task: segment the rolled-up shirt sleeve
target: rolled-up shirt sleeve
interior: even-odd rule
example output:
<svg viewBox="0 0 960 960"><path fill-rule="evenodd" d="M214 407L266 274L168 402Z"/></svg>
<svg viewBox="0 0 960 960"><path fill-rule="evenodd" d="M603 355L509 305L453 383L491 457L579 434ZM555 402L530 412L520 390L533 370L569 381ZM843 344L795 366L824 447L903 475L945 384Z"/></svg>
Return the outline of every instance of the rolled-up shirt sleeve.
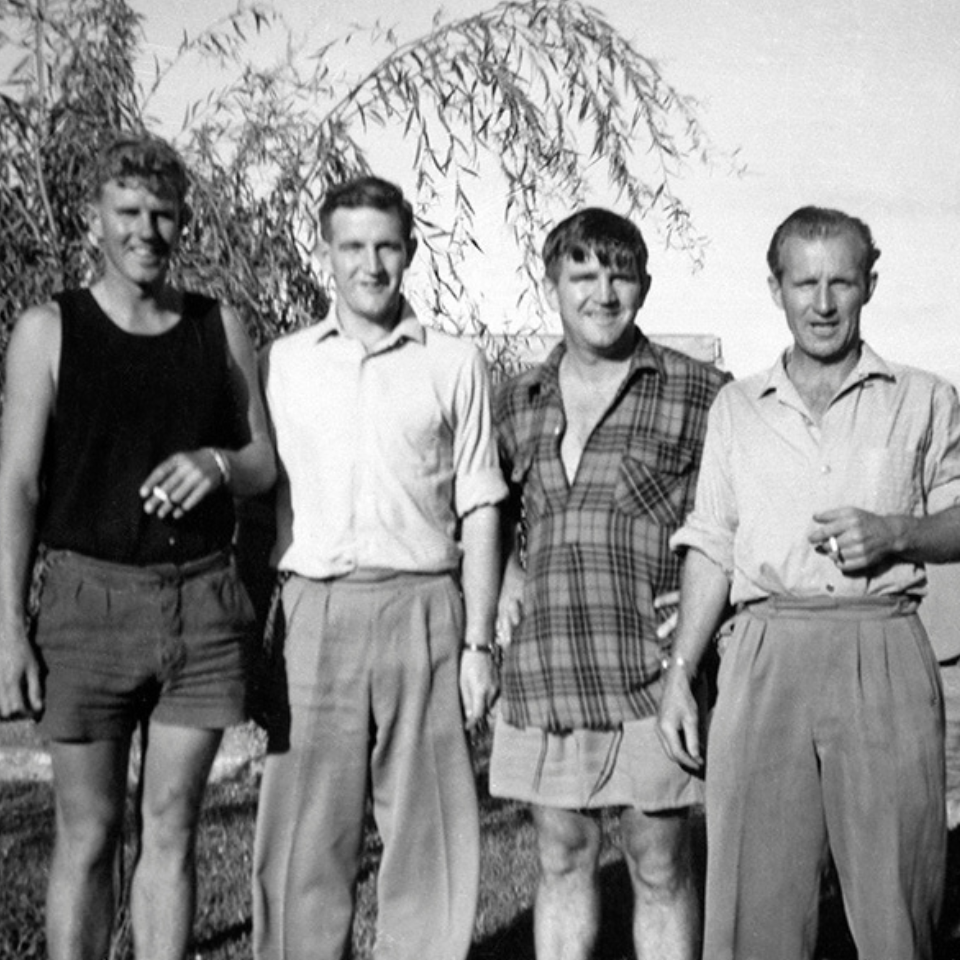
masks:
<svg viewBox="0 0 960 960"><path fill-rule="evenodd" d="M926 512L931 515L960 503L960 403L956 390L951 384L939 381L932 393L932 429L924 465L924 485L926 493Z"/></svg>
<svg viewBox="0 0 960 960"><path fill-rule="evenodd" d="M479 507L498 503L506 497L507 489L500 467L499 456L492 421L490 381L486 363L481 353L474 348L468 361L461 369L455 389L455 414L453 456L455 483L455 507L457 515L462 517Z"/></svg>
<svg viewBox="0 0 960 960"><path fill-rule="evenodd" d="M681 553L688 549L697 549L716 564L732 579L734 568L734 538L738 522L736 501L734 495L730 457L731 420L729 405L730 389L726 388L720 392L710 411L693 510L679 530L671 537L670 545L673 550Z"/></svg>

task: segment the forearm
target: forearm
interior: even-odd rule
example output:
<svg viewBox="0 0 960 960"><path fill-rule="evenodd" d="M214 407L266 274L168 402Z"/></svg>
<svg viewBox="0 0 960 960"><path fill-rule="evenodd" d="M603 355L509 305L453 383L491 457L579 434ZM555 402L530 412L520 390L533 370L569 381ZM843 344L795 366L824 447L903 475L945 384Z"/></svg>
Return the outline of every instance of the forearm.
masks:
<svg viewBox="0 0 960 960"><path fill-rule="evenodd" d="M462 584L465 612L465 644L481 646L491 644L493 639L500 577L500 538L498 508L492 505L486 505L473 510L463 518L461 535L463 552L462 571Z"/></svg>
<svg viewBox="0 0 960 960"><path fill-rule="evenodd" d="M689 676L694 674L701 659L719 624L728 601L730 583L724 571L704 554L692 548L686 554L681 578L680 601L677 626L673 639L671 664L682 663L684 670Z"/></svg>
<svg viewBox="0 0 960 960"><path fill-rule="evenodd" d="M20 489L11 489L8 483L0 481L0 636L9 640L23 638L25 629L27 593L33 557L37 498L28 491Z"/></svg>
<svg viewBox="0 0 960 960"><path fill-rule="evenodd" d="M960 560L960 504L935 514L921 517L906 516L890 518L895 528L893 552L904 559L919 563L949 563Z"/></svg>
<svg viewBox="0 0 960 960"><path fill-rule="evenodd" d="M272 486L276 478L275 454L268 435L264 433L255 437L239 450L229 450L219 447L219 453L226 461L229 478L228 486L234 496L243 498L263 493Z"/></svg>

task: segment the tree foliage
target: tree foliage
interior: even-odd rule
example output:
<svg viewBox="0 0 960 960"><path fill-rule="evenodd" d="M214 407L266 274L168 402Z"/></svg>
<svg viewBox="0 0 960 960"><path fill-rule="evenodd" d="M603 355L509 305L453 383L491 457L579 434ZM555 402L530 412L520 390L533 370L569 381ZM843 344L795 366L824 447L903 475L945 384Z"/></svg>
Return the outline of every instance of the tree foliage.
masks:
<svg viewBox="0 0 960 960"><path fill-rule="evenodd" d="M8 240L0 248L0 337L7 333L16 312L65 285L89 281L96 267L80 215L90 166L101 143L115 130L152 128L151 109L177 70L227 69L229 79L184 107L183 129L173 138L192 166L194 215L178 263L178 280L228 299L238 307L259 341L322 316L329 302L311 255L318 235L317 202L328 184L371 169L410 188L417 210L423 265L413 284L412 299L457 329L484 336L477 300L464 280L464 263L478 248L477 208L494 203L515 244L528 295L536 294L537 251L546 223L603 191L615 191L622 212L659 224L665 241L699 256L700 242L674 186L688 161L710 163L715 153L701 128L694 103L667 83L658 67L612 27L601 13L575 0L505 0L474 16L448 22L438 13L425 36L404 40L380 26L356 30L323 47L294 35L275 7L241 4L231 16L183 42L171 61L157 62L151 83L137 79L144 39L140 19L124 0L0 0L6 31L0 35L0 63L12 63L0 87L0 213ZM287 34L284 59L263 68L249 56L250 41L268 30ZM397 169L383 168L383 156L402 158Z"/></svg>

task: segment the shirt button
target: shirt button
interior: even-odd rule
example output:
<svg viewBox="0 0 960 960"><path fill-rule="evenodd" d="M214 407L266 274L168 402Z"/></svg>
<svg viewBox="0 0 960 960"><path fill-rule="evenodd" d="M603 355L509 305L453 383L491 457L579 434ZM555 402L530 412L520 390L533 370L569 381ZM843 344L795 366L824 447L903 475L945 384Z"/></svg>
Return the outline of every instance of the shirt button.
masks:
<svg viewBox="0 0 960 960"><path fill-rule="evenodd" d="M829 464L823 464L820 471L824 474L828 474L831 473L831 468Z"/></svg>

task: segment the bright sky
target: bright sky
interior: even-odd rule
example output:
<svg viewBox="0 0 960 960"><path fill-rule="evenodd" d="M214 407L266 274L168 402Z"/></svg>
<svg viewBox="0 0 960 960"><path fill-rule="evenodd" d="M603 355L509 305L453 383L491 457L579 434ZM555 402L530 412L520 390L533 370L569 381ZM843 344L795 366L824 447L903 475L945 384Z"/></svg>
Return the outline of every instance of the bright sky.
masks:
<svg viewBox="0 0 960 960"><path fill-rule="evenodd" d="M705 269L694 274L685 255L654 247L651 266L655 282L639 323L653 333L714 333L721 337L727 366L739 376L769 365L788 341L788 333L767 292L764 255L772 230L793 208L808 203L837 206L868 221L882 250L877 294L864 313L864 334L888 358L935 369L960 383L960 3L953 0L806 0L802 4L767 0L600 0L594 3L645 54L657 60L671 83L702 102L702 119L718 147L739 151L748 172L740 178L694 170L677 188L692 209L696 225L709 239ZM438 5L432 0L406 0L401 7L385 0L277 0L275 4L296 27L298 36L322 44L344 33L352 22L367 26L378 19L407 39L425 32ZM147 39L161 55L178 43L184 28L194 33L234 7L232 0L133 1L144 14ZM493 0L453 0L442 6L450 16L468 15L493 5ZM172 84L166 99L156 105L176 130L183 109ZM183 101L199 95L196 76L183 79ZM383 170L383 174L404 184L410 172Z"/></svg>

